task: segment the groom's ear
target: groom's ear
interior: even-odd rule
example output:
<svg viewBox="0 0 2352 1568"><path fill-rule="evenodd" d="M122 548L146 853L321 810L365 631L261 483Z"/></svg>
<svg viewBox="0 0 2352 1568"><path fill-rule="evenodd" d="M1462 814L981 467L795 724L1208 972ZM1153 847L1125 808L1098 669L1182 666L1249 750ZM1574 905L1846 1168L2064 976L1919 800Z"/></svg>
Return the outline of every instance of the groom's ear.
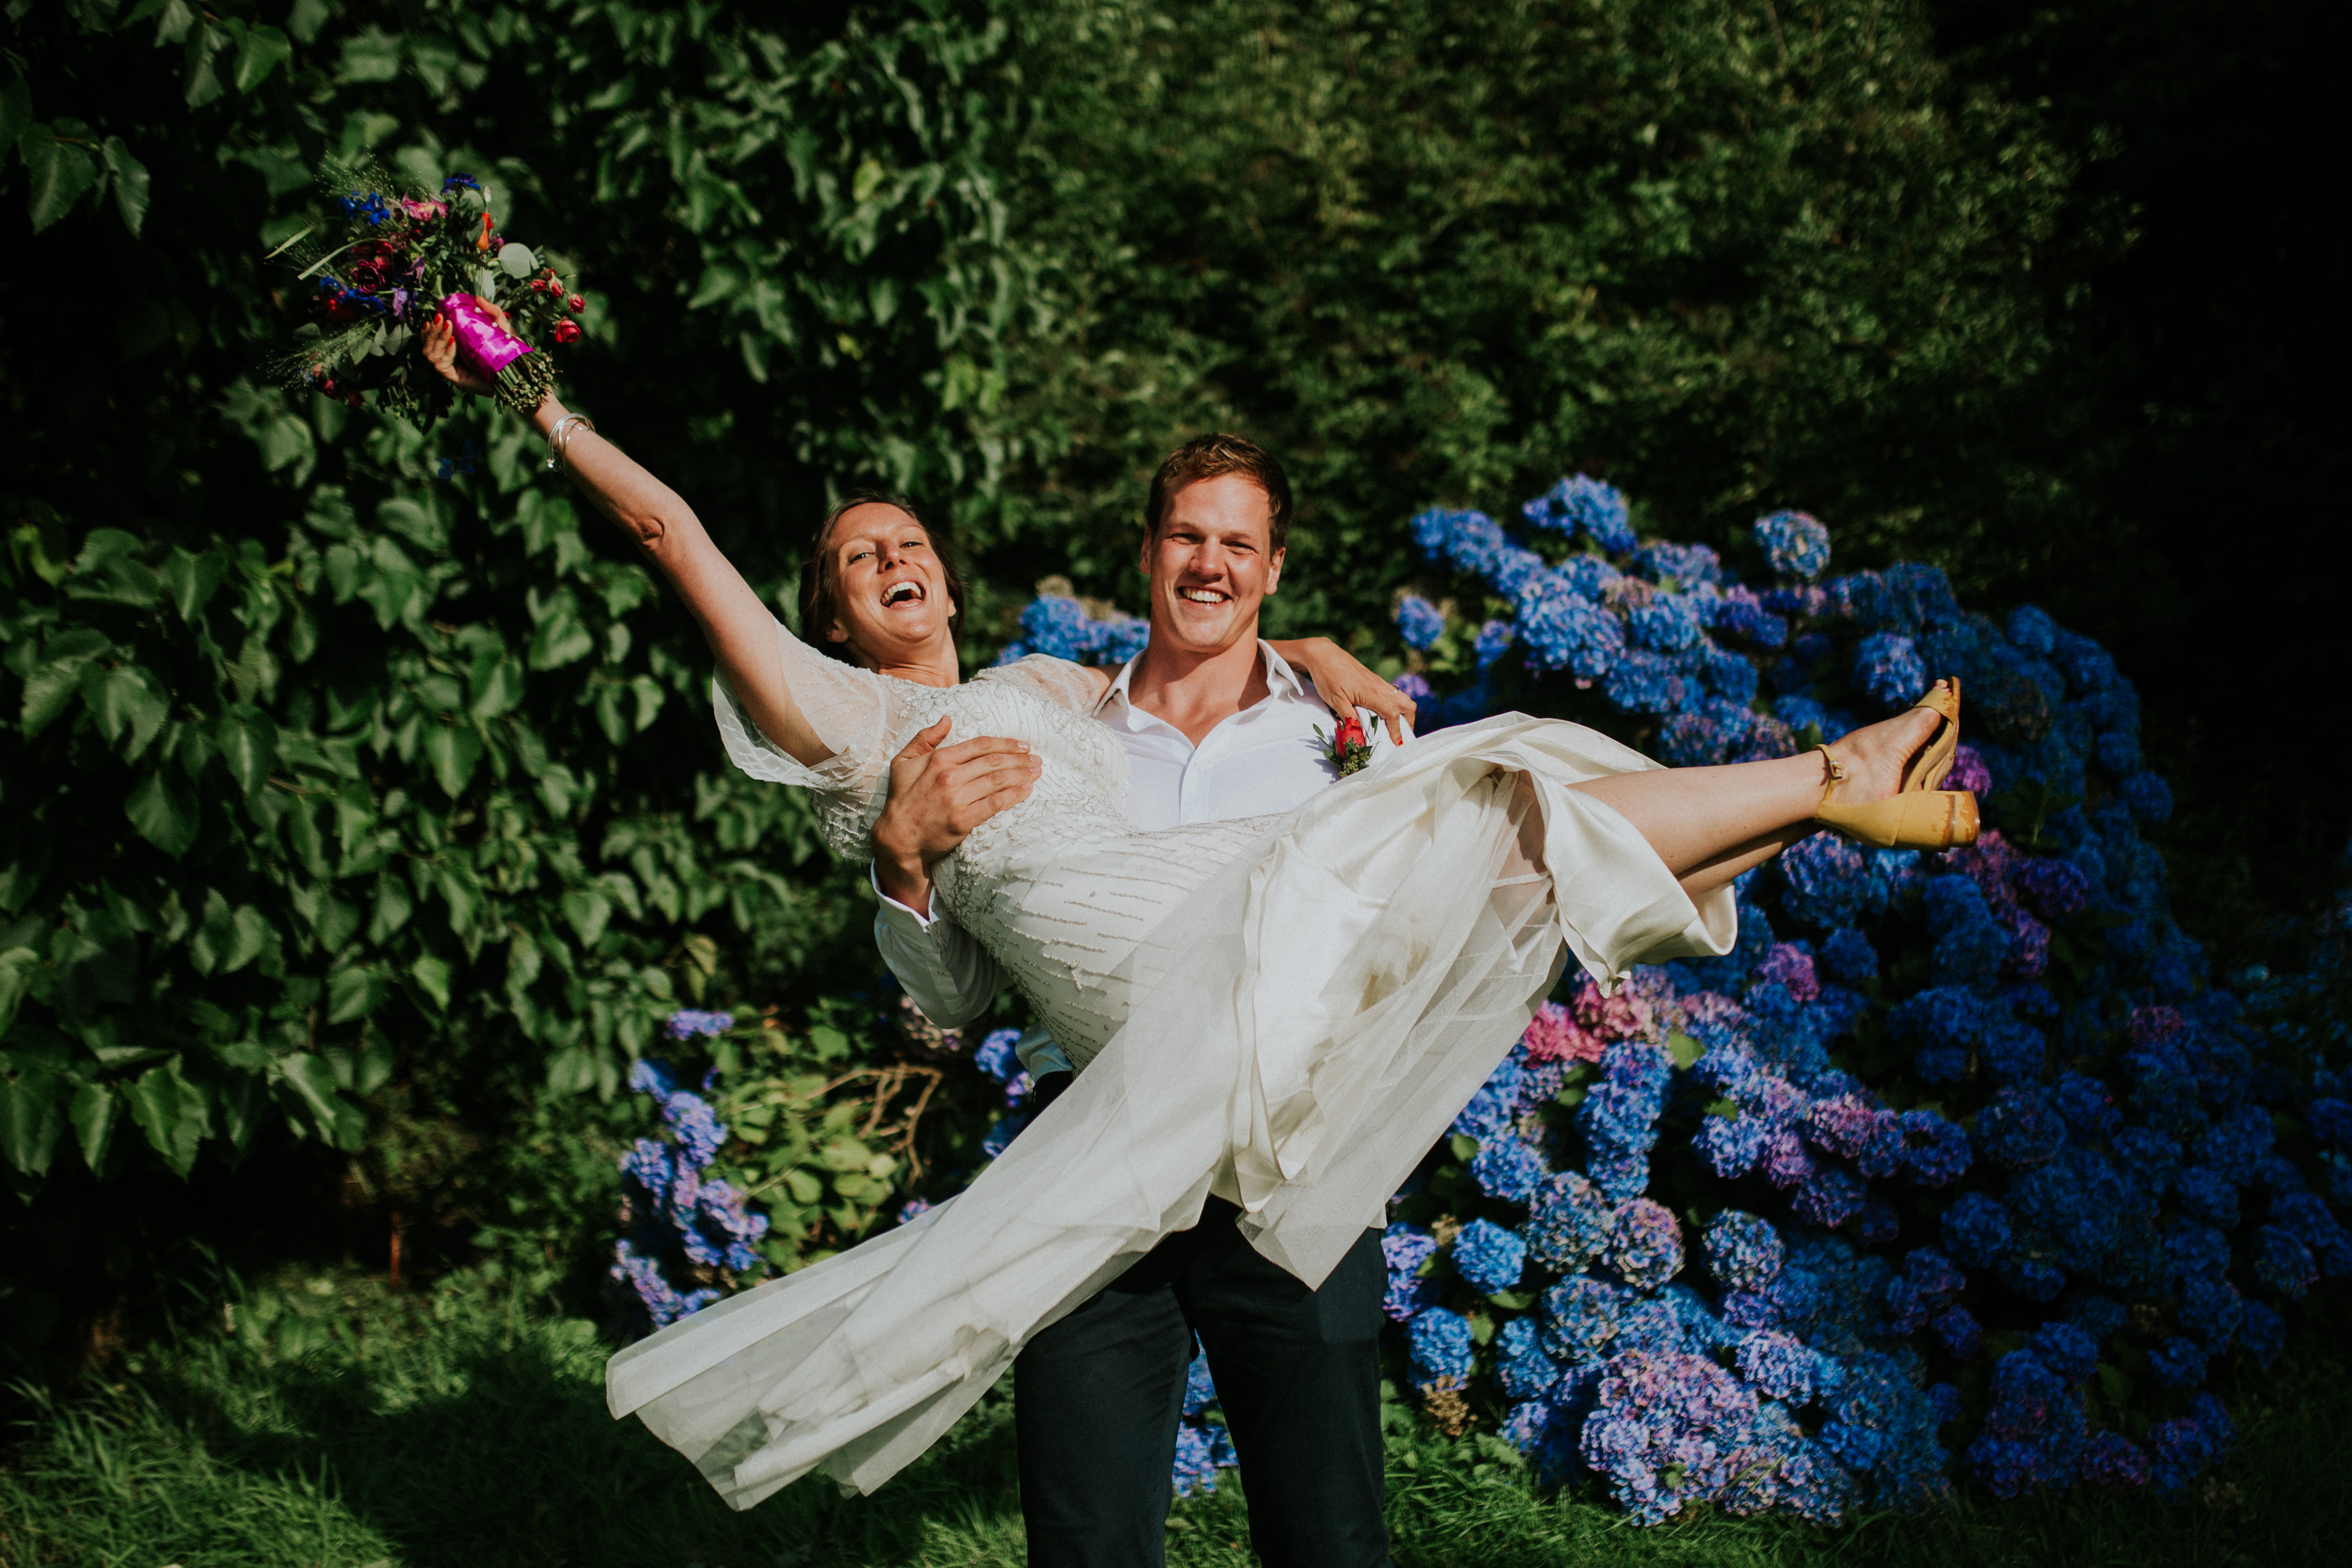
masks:
<svg viewBox="0 0 2352 1568"><path fill-rule="evenodd" d="M1282 569L1286 554L1286 550L1275 550L1269 553L1266 583L1265 595L1271 596L1277 592Z"/></svg>

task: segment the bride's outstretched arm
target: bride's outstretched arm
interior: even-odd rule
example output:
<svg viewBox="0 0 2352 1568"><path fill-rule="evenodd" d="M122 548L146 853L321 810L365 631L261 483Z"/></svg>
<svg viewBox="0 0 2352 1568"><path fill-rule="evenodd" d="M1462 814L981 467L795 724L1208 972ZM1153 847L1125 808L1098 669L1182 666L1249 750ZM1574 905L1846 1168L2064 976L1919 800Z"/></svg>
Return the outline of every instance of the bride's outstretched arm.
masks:
<svg viewBox="0 0 2352 1568"><path fill-rule="evenodd" d="M832 754L794 701L785 678L776 617L714 543L685 500L611 442L577 422L565 435L562 461L575 486L604 513L624 530L677 593L702 628L726 683L760 728L798 763L817 765ZM446 321L438 318L424 333L424 352L446 378L471 392L488 390L456 359L454 336ZM570 414L551 393L529 418L534 429L544 438Z"/></svg>

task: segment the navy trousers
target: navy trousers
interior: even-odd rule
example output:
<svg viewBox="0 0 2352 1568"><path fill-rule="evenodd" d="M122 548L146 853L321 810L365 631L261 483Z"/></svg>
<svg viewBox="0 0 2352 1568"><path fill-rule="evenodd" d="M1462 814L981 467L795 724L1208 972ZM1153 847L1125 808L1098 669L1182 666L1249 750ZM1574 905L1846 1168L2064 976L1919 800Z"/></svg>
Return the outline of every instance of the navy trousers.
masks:
<svg viewBox="0 0 2352 1568"><path fill-rule="evenodd" d="M1021 1492L1031 1568L1161 1568L1174 1452L1188 1367L1197 1344L1206 1353L1239 1459L1254 1550L1268 1568L1391 1568L1384 1522L1377 1342L1386 1277L1378 1230L1368 1230L1319 1289L1311 1290L1254 1251L1234 1226L1235 1208L1213 1197L1196 1228L1170 1237L1118 1280L1030 1342L1015 1362L1015 1411Z"/></svg>

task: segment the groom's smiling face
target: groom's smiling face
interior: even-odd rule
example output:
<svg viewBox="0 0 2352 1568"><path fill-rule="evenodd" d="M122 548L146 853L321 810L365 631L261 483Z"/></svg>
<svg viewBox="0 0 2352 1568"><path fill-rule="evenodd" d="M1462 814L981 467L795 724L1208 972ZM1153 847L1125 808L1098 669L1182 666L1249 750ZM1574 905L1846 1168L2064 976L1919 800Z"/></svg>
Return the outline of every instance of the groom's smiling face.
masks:
<svg viewBox="0 0 2352 1568"><path fill-rule="evenodd" d="M1278 585L1284 552L1271 549L1272 513L1265 491L1246 475L1228 474L1191 482L1169 500L1162 522L1144 542L1141 567L1150 580L1150 635L1191 651L1213 654L1244 638L1255 639L1260 605Z"/></svg>

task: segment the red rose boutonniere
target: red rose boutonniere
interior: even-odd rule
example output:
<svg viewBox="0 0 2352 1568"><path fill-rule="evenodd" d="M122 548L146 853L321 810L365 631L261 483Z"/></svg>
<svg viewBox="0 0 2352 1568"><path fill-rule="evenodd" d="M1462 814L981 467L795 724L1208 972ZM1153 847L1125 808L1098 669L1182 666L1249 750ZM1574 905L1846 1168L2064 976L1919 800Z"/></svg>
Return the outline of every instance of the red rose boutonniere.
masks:
<svg viewBox="0 0 2352 1568"><path fill-rule="evenodd" d="M1351 715L1339 721L1334 733L1328 736L1319 728L1315 731L1324 746L1325 753L1343 778L1367 766L1370 756L1370 750L1363 726L1356 716Z"/></svg>

